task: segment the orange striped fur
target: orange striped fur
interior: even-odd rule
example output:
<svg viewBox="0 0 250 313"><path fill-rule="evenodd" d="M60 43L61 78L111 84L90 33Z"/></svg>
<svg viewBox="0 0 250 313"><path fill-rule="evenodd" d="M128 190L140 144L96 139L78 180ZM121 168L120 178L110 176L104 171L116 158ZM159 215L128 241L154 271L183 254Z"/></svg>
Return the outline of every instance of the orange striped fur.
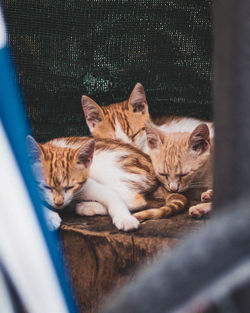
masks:
<svg viewBox="0 0 250 313"><path fill-rule="evenodd" d="M82 96L82 107L85 115L86 121L92 134L96 138L111 138L120 140L120 141L129 143L132 142L139 132L144 131L144 121L150 121L147 102L143 86L139 83L137 83L132 92L129 99L118 103L114 103L107 106L100 106L93 100L86 96Z"/></svg>
<svg viewBox="0 0 250 313"><path fill-rule="evenodd" d="M145 92L143 86L137 82L128 100L123 101L118 103L114 103L106 106L100 106L90 98L84 95L82 97L82 106L89 129L92 135L96 138L112 138L126 143L130 143L146 153L148 153L147 141L145 131L145 123L150 122L151 118L149 114L148 105ZM202 121L195 118L180 116L175 116L161 115L163 116L153 118L154 126L165 132L192 132ZM213 123L211 122L205 121L212 133L213 131Z"/></svg>
<svg viewBox="0 0 250 313"><path fill-rule="evenodd" d="M157 191L158 195L160 195L165 200L165 204L162 206L158 208L151 208L135 213L134 216L140 221L142 221L152 219L158 219L167 218L178 214L184 211L186 208L188 201L186 197L184 195L176 193L171 193L166 190L166 189L160 187Z"/></svg>
<svg viewBox="0 0 250 313"><path fill-rule="evenodd" d="M128 100L118 103L116 103L101 107L91 99L85 96L82 97L82 105L89 128L92 134L96 138L113 138L132 144L138 148L151 156L154 169L159 180L168 192L176 194L176 201L164 193L164 198L168 200L169 205L166 209L156 210L149 210L144 214L142 211L135 215L138 219L157 218L170 216L176 210L183 210L187 202L185 197L179 194L179 197L175 192L183 192L175 187L176 182L171 182L171 187L166 185L166 179L162 176L158 174L159 166L162 166L164 158L169 161L165 163L164 171L173 173L171 175L181 175L182 157L187 151L187 139L194 128L202 122L197 119L178 116L163 116L154 119L155 128L163 138L166 132L165 142L165 146L161 148L161 152L153 150L148 148L146 132L145 131L145 123L150 122L150 117L145 92L141 84L137 83L132 92ZM211 189L211 170L208 179L210 183L198 182L192 182L192 194L194 192L200 196L205 183ZM192 181L190 176L180 178L182 183ZM213 123L206 122L206 123L213 134ZM179 135L176 133L185 131L184 135ZM193 215L198 214L195 209ZM175 134L167 136L171 132ZM168 210L170 206L173 210ZM179 203L181 198L182 204Z"/></svg>
<svg viewBox="0 0 250 313"><path fill-rule="evenodd" d="M195 128L192 133L165 133L154 127L149 122L146 126L147 139L148 141L149 152L156 175L164 188L170 192L185 194L190 201L202 201L203 203L189 209L190 216L199 217L209 212L211 208L212 191L213 177L213 138L209 136L209 127L205 124L201 124Z"/></svg>
<svg viewBox="0 0 250 313"><path fill-rule="evenodd" d="M78 191L80 190L88 178L89 174L89 169L88 158L79 163L79 157L81 150L85 152L84 148L81 144L76 148L72 149L71 145L63 147L58 147L54 145L55 141L52 140L44 144L35 143L39 153L38 157L41 164L43 175L43 183L40 182L40 187L48 197L45 199L48 203L56 208L60 208L66 204L67 205ZM88 149L94 149L94 140L90 140ZM67 202L67 197L71 197Z"/></svg>
<svg viewBox="0 0 250 313"><path fill-rule="evenodd" d="M167 191L159 187L159 182L155 174L150 157L146 154L131 145L110 139L95 139L95 148L93 162L89 168L78 163L79 151L94 140L86 137L71 137L67 138L60 138L52 140L44 144L38 144L40 151L40 158L43 170L44 183L52 195L55 207L62 205L68 187L71 193L75 194L79 191L86 181L89 176L98 180L98 172L94 178L91 170L96 157L103 151L110 151L121 152L118 162L121 169L128 174L132 175L122 182L126 186L134 193L133 204L127 204L132 211L146 208L150 203L155 202L160 198L164 199L165 204L157 209L150 209L135 213L134 216L139 220L164 218L178 213L186 207L187 201L185 197L179 194L171 194ZM134 180L134 175L141 176L141 181ZM112 174L112 168L108 169Z"/></svg>

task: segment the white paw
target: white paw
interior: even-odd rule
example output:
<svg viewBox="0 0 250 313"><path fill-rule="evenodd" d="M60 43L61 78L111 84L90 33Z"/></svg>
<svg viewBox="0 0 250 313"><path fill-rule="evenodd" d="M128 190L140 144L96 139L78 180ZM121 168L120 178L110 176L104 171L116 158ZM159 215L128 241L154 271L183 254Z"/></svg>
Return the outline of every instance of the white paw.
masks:
<svg viewBox="0 0 250 313"><path fill-rule="evenodd" d="M93 202L85 202L77 203L76 206L76 213L83 216L103 215L104 215L108 214L106 209L101 203L92 201Z"/></svg>
<svg viewBox="0 0 250 313"><path fill-rule="evenodd" d="M115 216L113 219L113 223L119 230L128 231L136 229L138 229L140 223L139 222L136 218L131 215L126 215L128 216Z"/></svg>
<svg viewBox="0 0 250 313"><path fill-rule="evenodd" d="M211 202L212 200L213 195L213 191L214 190L211 189L207 190L208 191L202 193L201 196L201 201L204 202Z"/></svg>
<svg viewBox="0 0 250 313"><path fill-rule="evenodd" d="M53 231L59 228L61 224L62 221L59 215L57 214L58 215L54 216L47 220L47 225L50 231Z"/></svg>
<svg viewBox="0 0 250 313"><path fill-rule="evenodd" d="M210 203L200 203L202 204L198 204L193 206L189 208L189 215L196 218L199 218L208 213L212 210L211 209L212 204Z"/></svg>
<svg viewBox="0 0 250 313"><path fill-rule="evenodd" d="M61 224L62 221L58 213L55 212L44 207L44 211L46 222L47 225L50 231L53 231L59 228Z"/></svg>

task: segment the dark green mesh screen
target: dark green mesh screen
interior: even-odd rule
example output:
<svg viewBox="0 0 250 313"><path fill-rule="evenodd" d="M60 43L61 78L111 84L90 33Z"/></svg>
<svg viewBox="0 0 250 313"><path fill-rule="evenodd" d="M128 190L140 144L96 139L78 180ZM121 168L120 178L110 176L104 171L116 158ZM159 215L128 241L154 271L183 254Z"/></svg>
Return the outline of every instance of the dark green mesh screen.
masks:
<svg viewBox="0 0 250 313"><path fill-rule="evenodd" d="M203 118L211 118L211 0L155 0L149 1L139 0L135 1L121 0L95 0L89 1L81 0L1 0L9 32L9 38L33 131L37 139L42 141L59 136L83 135L88 133L81 108L80 100L82 93L92 97L100 104L107 104L127 98L136 82L141 82L146 89L151 114L155 115L163 112L171 114L183 114Z"/></svg>

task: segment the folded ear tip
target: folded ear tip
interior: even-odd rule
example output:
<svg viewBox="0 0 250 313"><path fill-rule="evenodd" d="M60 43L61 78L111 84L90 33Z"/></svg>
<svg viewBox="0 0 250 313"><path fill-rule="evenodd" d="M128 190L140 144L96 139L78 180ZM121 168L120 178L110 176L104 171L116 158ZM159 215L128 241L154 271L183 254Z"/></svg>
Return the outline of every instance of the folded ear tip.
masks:
<svg viewBox="0 0 250 313"><path fill-rule="evenodd" d="M138 87L143 88L143 85L139 82L137 82L135 86L135 87L140 88Z"/></svg>
<svg viewBox="0 0 250 313"><path fill-rule="evenodd" d="M92 140L89 140L88 144L90 144L88 145L92 147L93 146L94 148L95 144L95 140L94 139L90 139Z"/></svg>
<svg viewBox="0 0 250 313"><path fill-rule="evenodd" d="M198 127L206 129L208 129L208 127L206 123L202 123L198 125Z"/></svg>
<svg viewBox="0 0 250 313"><path fill-rule="evenodd" d="M99 106L94 100L89 97L85 95L82 95L81 100L81 104L83 109L85 113L91 110L92 111L93 109L97 111L100 111L100 107Z"/></svg>
<svg viewBox="0 0 250 313"><path fill-rule="evenodd" d="M26 138L26 140L32 140L34 138L30 135L27 135Z"/></svg>
<svg viewBox="0 0 250 313"><path fill-rule="evenodd" d="M136 84L134 88L134 90L136 90L141 93L145 93L143 85L139 82L137 83Z"/></svg>
<svg viewBox="0 0 250 313"><path fill-rule="evenodd" d="M81 100L82 104L83 104L90 98L85 95L82 95Z"/></svg>
<svg viewBox="0 0 250 313"><path fill-rule="evenodd" d="M27 135L26 137L26 141L28 144L31 143L36 143L35 139L30 135Z"/></svg>
<svg viewBox="0 0 250 313"><path fill-rule="evenodd" d="M92 161L93 155L94 153L95 141L94 139L90 139L85 144L81 146L77 153L77 158L80 163L84 164L85 167L89 167Z"/></svg>
<svg viewBox="0 0 250 313"><path fill-rule="evenodd" d="M88 140L82 147L81 150L84 151L89 151L94 150L95 146L95 140L93 139Z"/></svg>
<svg viewBox="0 0 250 313"><path fill-rule="evenodd" d="M205 129L209 130L208 125L205 123L201 123L200 126Z"/></svg>
<svg viewBox="0 0 250 313"><path fill-rule="evenodd" d="M200 135L204 137L208 137L210 132L209 133L209 128L207 124L206 123L202 123L198 125L193 132L193 134L199 133Z"/></svg>

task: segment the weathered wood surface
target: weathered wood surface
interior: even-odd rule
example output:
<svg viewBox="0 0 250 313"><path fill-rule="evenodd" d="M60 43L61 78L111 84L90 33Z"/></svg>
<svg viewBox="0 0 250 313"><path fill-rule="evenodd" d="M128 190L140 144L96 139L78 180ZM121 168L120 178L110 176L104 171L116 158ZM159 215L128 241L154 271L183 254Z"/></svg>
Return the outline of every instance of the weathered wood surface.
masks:
<svg viewBox="0 0 250 313"><path fill-rule="evenodd" d="M112 224L109 217L103 217L99 216L91 217L81 217L73 215L63 215L63 222L60 233L65 249L66 255L78 302L81 312L85 312L89 313L96 312L98 307L100 308L102 301L113 291L119 287L126 280L132 280L138 271L139 264L149 264L158 257L164 251L171 248L177 244L190 232L196 232L206 225L206 219L199 220L195 220L189 217L187 213L167 219L143 222L137 231L126 233L117 230Z"/></svg>

